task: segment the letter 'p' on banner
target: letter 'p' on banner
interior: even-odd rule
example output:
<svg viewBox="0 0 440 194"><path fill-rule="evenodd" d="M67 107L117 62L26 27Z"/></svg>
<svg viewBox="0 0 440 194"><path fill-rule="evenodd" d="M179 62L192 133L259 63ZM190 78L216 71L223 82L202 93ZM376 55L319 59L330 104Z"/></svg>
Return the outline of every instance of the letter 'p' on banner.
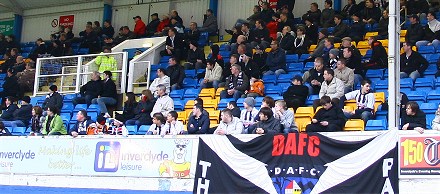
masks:
<svg viewBox="0 0 440 194"><path fill-rule="evenodd" d="M67 15L63 16L60 16L59 21L59 26L61 26L73 28L74 24L74 15Z"/></svg>

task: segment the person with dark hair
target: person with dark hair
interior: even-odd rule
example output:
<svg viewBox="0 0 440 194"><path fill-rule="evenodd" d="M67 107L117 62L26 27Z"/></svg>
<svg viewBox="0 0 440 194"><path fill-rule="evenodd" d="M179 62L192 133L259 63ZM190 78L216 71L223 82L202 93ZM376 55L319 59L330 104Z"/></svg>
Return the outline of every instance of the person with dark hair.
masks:
<svg viewBox="0 0 440 194"><path fill-rule="evenodd" d="M158 27L160 23L160 19L158 17L158 13L154 13L150 15L151 19L151 21L147 24L146 29L146 36L149 37L154 36L154 34L157 30Z"/></svg>
<svg viewBox="0 0 440 194"><path fill-rule="evenodd" d="M125 123L126 121L134 118L136 113L135 110L136 106L137 108L138 102L136 101L136 97L134 93L132 92L127 92L125 98L124 107L123 105L123 110L122 114L116 112L115 115L116 113L115 119L121 122Z"/></svg>
<svg viewBox="0 0 440 194"><path fill-rule="evenodd" d="M166 74L170 77L170 82L171 90L176 90L181 88L183 83L184 77L185 79L185 74L184 67L179 64L178 63L178 59L171 57L169 60Z"/></svg>
<svg viewBox="0 0 440 194"><path fill-rule="evenodd" d="M271 44L270 43L271 40L269 31L266 27L265 22L261 20L257 20L255 24L255 30L254 28L252 35L253 33L252 39L248 38L248 42L252 43L251 44L251 48L255 48L258 45L264 45L262 46L267 47Z"/></svg>
<svg viewBox="0 0 440 194"><path fill-rule="evenodd" d="M420 24L419 20L419 16L415 14L411 15L408 16L411 25L408 27L407 32L405 37L406 41L406 42L410 42L414 46L416 42L422 40L425 32L422 25Z"/></svg>
<svg viewBox="0 0 440 194"><path fill-rule="evenodd" d="M232 112L232 116L235 117L239 118L241 114L241 111L239 107L237 106L236 101L229 101L227 104L226 110L227 109L228 109Z"/></svg>
<svg viewBox="0 0 440 194"><path fill-rule="evenodd" d="M263 75L271 75L275 74L276 75L285 74L286 72L286 55L284 50L280 48L279 47L279 43L276 39L269 45L271 46L271 50L268 54L268 56L266 60L266 64L269 68L269 71L263 73Z"/></svg>
<svg viewBox="0 0 440 194"><path fill-rule="evenodd" d="M320 25L321 11L318 7L318 5L315 1L314 3L311 3L310 9L307 13L302 16L303 21L308 20L312 23L318 26Z"/></svg>
<svg viewBox="0 0 440 194"><path fill-rule="evenodd" d="M76 97L72 99L72 102L74 106L85 103L89 106L92 102L92 99L97 98L101 93L103 89L102 81L101 80L100 73L96 71L94 71L91 76L91 80L86 83L86 84L80 87L80 97Z"/></svg>
<svg viewBox="0 0 440 194"><path fill-rule="evenodd" d="M323 73L324 80L322 83L319 95L320 98L324 96L329 96L334 104L337 105L339 104L339 100L344 94L344 82L342 81L338 78L334 77L334 71L328 68L324 70L324 75ZM319 99L315 99L313 103L314 111L318 107L320 103Z"/></svg>
<svg viewBox="0 0 440 194"><path fill-rule="evenodd" d="M280 45L280 47L288 53L293 53L292 51L294 47L291 46L294 44L295 39L291 34L291 28L288 26L284 26L282 29L281 34L277 39ZM303 43L303 40L302 42L299 43Z"/></svg>
<svg viewBox="0 0 440 194"><path fill-rule="evenodd" d="M11 131L10 133L9 129L7 129L2 121L0 121L0 136L12 136Z"/></svg>
<svg viewBox="0 0 440 194"><path fill-rule="evenodd" d="M175 111L171 111L167 114L166 121L166 122L163 130L161 134L162 135L176 135L183 134L184 132L184 126L182 122L177 120L178 116L178 113Z"/></svg>
<svg viewBox="0 0 440 194"><path fill-rule="evenodd" d="M334 17L334 21L335 25L334 30L331 37L333 37L336 43L337 42L341 42L342 38L346 37L349 33L350 29L348 25L346 25L343 21L342 23L343 17L340 15L335 15Z"/></svg>
<svg viewBox="0 0 440 194"><path fill-rule="evenodd" d="M92 25L92 28L95 33L99 36L103 35L102 34L102 29L99 21L94 21Z"/></svg>
<svg viewBox="0 0 440 194"><path fill-rule="evenodd" d="M45 118L43 115L43 109L39 106L34 106L33 108L32 106L32 111L31 126L31 130L30 135L33 136L40 135L42 132L42 127L45 120Z"/></svg>
<svg viewBox="0 0 440 194"><path fill-rule="evenodd" d="M364 61L364 69L376 69L387 68L388 64L387 59L388 59L388 55L385 48L383 47L381 42L377 41L377 37L370 37L369 36L368 41L371 47L372 53L372 55L370 59Z"/></svg>
<svg viewBox="0 0 440 194"><path fill-rule="evenodd" d="M164 129L165 125L164 124L166 123L164 115L160 113L154 113L152 117L152 124L146 134L147 135L160 135Z"/></svg>
<svg viewBox="0 0 440 194"><path fill-rule="evenodd" d="M249 87L249 79L246 75L241 69L240 65L234 64L231 68L231 73L232 73L226 80L226 87L227 89L222 91L220 94L220 98L222 99L227 98L234 98L236 102L236 100L241 97Z"/></svg>
<svg viewBox="0 0 440 194"><path fill-rule="evenodd" d="M145 24L142 20L140 16L136 16L134 17L133 18L133 19L135 23L134 29L133 31L137 36L137 38L141 38L145 36L146 29L146 25Z"/></svg>
<svg viewBox="0 0 440 194"><path fill-rule="evenodd" d="M59 111L62 108L63 104L63 98L60 93L56 92L58 91L58 87L55 85L51 85L49 88L50 92L47 96L46 94L46 98L42 105L43 110L47 110L48 107L53 106L57 107Z"/></svg>
<svg viewBox="0 0 440 194"><path fill-rule="evenodd" d="M207 88L212 87L217 91L218 88L221 81L221 78L223 70L222 69L218 63L212 60L208 60L207 63L205 74L204 78L201 84L201 88Z"/></svg>
<svg viewBox="0 0 440 194"><path fill-rule="evenodd" d="M192 113L193 113L191 117L189 119L187 124L188 128L188 133L191 134L205 134L207 133L209 129L210 123L209 115L203 114L203 112L204 110L202 105L198 104L195 104Z"/></svg>
<svg viewBox="0 0 440 194"><path fill-rule="evenodd" d="M87 111L83 109L81 111L80 109L76 115L77 121L70 130L69 133L71 136L76 137L79 135L89 135L87 130L92 123L94 123L87 114Z"/></svg>
<svg viewBox="0 0 440 194"><path fill-rule="evenodd" d="M287 90L287 91L283 93L283 98L286 103L287 108L293 108L295 112L297 108L305 105L309 92L309 90L307 86L303 85L303 80L301 76L297 75L296 75L292 80L291 84Z"/></svg>
<svg viewBox="0 0 440 194"><path fill-rule="evenodd" d="M400 57L400 78L406 78L410 77L414 82L417 78L422 77L424 72L427 68L429 64L427 60L419 53L415 51L412 50L413 43L409 42L411 41L407 41L403 43L403 48L404 52Z"/></svg>
<svg viewBox="0 0 440 194"><path fill-rule="evenodd" d="M335 10L332 8L333 4L332 0L325 0L324 7L325 7L322 11L320 19L320 23L323 28L325 28L332 27L334 24L334 20Z"/></svg>
<svg viewBox="0 0 440 194"><path fill-rule="evenodd" d="M348 37L351 37L352 40L358 42L362 40L363 40L365 33L365 23L361 20L361 16L360 13L356 13L352 15L353 24L350 26L350 30L348 34Z"/></svg>
<svg viewBox="0 0 440 194"><path fill-rule="evenodd" d="M100 94L97 98L92 99L92 104L98 104L101 114L104 114L104 117L109 118L110 118L110 114L108 112L106 105L108 105L113 106L117 104L117 94L116 85L112 79L112 73L109 71L104 71L103 89Z"/></svg>
<svg viewBox="0 0 440 194"><path fill-rule="evenodd" d="M281 32L282 31L284 27L288 26L293 31L297 31L294 29L296 29L295 25L291 18L289 18L287 14L283 13L282 13L280 14L279 15L279 19L280 17L278 24L278 32Z"/></svg>
<svg viewBox="0 0 440 194"><path fill-rule="evenodd" d="M306 132L325 132L342 131L346 121L347 120L342 110L332 104L332 99L328 96L322 96L319 103L323 107L317 111L314 116L312 120L312 123L306 126Z"/></svg>
<svg viewBox="0 0 440 194"><path fill-rule="evenodd" d="M259 17L260 17L262 21L266 22L266 23L270 21L272 16L274 13L274 12L270 6L271 5L267 2L262 2L261 7L262 5L262 10Z"/></svg>
<svg viewBox="0 0 440 194"><path fill-rule="evenodd" d="M356 54L355 50L351 47L347 47L342 50L343 57L346 61L346 66L354 71L354 80L355 86L356 84L361 82L363 78L362 75L364 75L364 69L361 62L361 56ZM344 39L343 42L345 41Z"/></svg>
<svg viewBox="0 0 440 194"><path fill-rule="evenodd" d="M114 28L111 24L110 20L105 20L103 24L103 27L101 33L104 38L111 38L113 37L115 33Z"/></svg>
<svg viewBox="0 0 440 194"><path fill-rule="evenodd" d="M224 61L222 57L219 53L219 46L215 44L214 44L210 46L210 52L211 56L207 59L213 61L219 65L221 66L219 67L224 67Z"/></svg>
<svg viewBox="0 0 440 194"><path fill-rule="evenodd" d="M18 81L16 76L14 70L10 68L10 69L7 70L7 76L4 81L3 86L2 84L3 91L0 92L0 97L3 98L2 102L4 102L4 98L8 96L11 96L17 98L19 93Z"/></svg>
<svg viewBox="0 0 440 194"><path fill-rule="evenodd" d="M116 81L118 77L118 74L115 72L113 72L118 70L118 63L114 57L113 55L101 55L97 57L96 56L95 63L99 68L98 67L98 72L102 73L105 71L113 71L112 76L113 81ZM104 47L103 50L104 51L100 53L102 54L107 54L112 52L110 47Z"/></svg>
<svg viewBox="0 0 440 194"><path fill-rule="evenodd" d="M279 15L280 14L276 13L272 16L272 20L266 24L266 28L267 28L269 32L269 36L271 39L272 40L276 40L278 35L277 35L279 31L278 32L279 19Z"/></svg>
<svg viewBox="0 0 440 194"><path fill-rule="evenodd" d="M293 47L291 47L291 53L302 55L303 54L308 54L308 50L310 46L311 42L310 38L307 34L306 36L306 30L303 26L299 26L296 31L297 33L297 34L293 41Z"/></svg>
<svg viewBox="0 0 440 194"><path fill-rule="evenodd" d="M365 125L366 125L367 121L373 118L374 116L374 111L375 97L374 93L370 93L371 81L366 79L361 82L361 89L350 92L344 95L340 100L340 108L343 108L344 102L346 100L352 100L354 99L356 101L357 109L350 111L343 110L345 115L348 119L361 119L363 120Z"/></svg>
<svg viewBox="0 0 440 194"><path fill-rule="evenodd" d="M381 10L380 8L375 6L375 4L374 0L366 0L365 2L365 6L364 8L360 10L361 18L362 18L364 23L368 23L371 24L376 23L380 20L381 14Z"/></svg>
<svg viewBox="0 0 440 194"><path fill-rule="evenodd" d="M16 109L13 113L13 118L14 122L17 127L27 127L32 117L32 105L30 104L30 100L31 100L29 96L24 96L22 99L20 108Z"/></svg>
<svg viewBox="0 0 440 194"><path fill-rule="evenodd" d="M275 102L275 110L274 117L280 121L282 129L283 132L286 133L298 132L298 128L294 118L294 113L292 110L288 110L288 108L285 101L283 100L279 100Z"/></svg>
<svg viewBox="0 0 440 194"><path fill-rule="evenodd" d="M203 49L199 48L198 43L195 41L191 41L189 44L188 56L187 57L186 62L184 65L186 69L195 69L196 71L199 69L205 68L206 61L205 56Z"/></svg>
<svg viewBox="0 0 440 194"><path fill-rule="evenodd" d="M258 45L255 49L255 53L252 55L252 59L254 62L254 63L259 65L260 67L258 71L259 71L259 74L262 74L262 72L269 71L269 69L267 65L266 66L267 55L269 55L265 52L265 48L263 48L259 46ZM261 64L263 65L260 65ZM225 72L225 69L224 70Z"/></svg>
<svg viewBox="0 0 440 194"><path fill-rule="evenodd" d="M36 58L40 55L46 54L47 50L45 42L40 38L39 37L36 41L36 47L34 48L32 52L29 56L31 57L28 58L32 58L31 56L32 56Z"/></svg>
<svg viewBox="0 0 440 194"><path fill-rule="evenodd" d="M377 30L378 32L378 39L388 39L388 32L389 16L389 12L386 8L385 10L383 10L381 19L379 21Z"/></svg>
<svg viewBox="0 0 440 194"><path fill-rule="evenodd" d="M317 44L317 38L315 37L318 37L318 27L317 25L313 23L312 19L307 17L308 18L303 19L305 24L305 33L306 37L308 37L310 42L309 45L316 44Z"/></svg>
<svg viewBox="0 0 440 194"><path fill-rule="evenodd" d="M260 15L261 13L261 7L258 5L254 5L253 8L253 14L246 19L250 24L252 26L254 26L256 21L259 19L261 19ZM231 34L233 34L229 32L231 31L227 31L225 30L227 33Z"/></svg>
<svg viewBox="0 0 440 194"><path fill-rule="evenodd" d="M166 74L166 69L162 68L159 68L157 71L157 78L155 78L151 84L150 83L149 89L153 94L156 98L158 96L157 91L157 86L160 85L164 85L166 88L166 93L170 93L170 86L171 88L170 81L170 76L169 78Z"/></svg>
<svg viewBox="0 0 440 194"><path fill-rule="evenodd" d="M13 120L13 114L18 108L18 107L15 103L15 98L11 96L9 96L5 98L5 107L1 115L0 116L0 121L9 121Z"/></svg>
<svg viewBox="0 0 440 194"><path fill-rule="evenodd" d="M133 117L130 118L125 121L125 125L137 125L138 127L142 125L148 125L152 124L152 116L149 114L153 112L153 108L155 104L155 100L150 90L143 90L142 92L141 99L133 108Z"/></svg>
<svg viewBox="0 0 440 194"><path fill-rule="evenodd" d="M265 107L261 108L258 115L260 120L259 122L255 124L255 128L252 133L255 134L272 134L281 133L281 125L280 121L272 116L274 115L273 111L269 108L268 107Z"/></svg>
<svg viewBox="0 0 440 194"><path fill-rule="evenodd" d="M159 112L163 114L164 116L168 114L168 112L174 110L174 102L169 96L166 92L166 87L163 85L158 85L158 97L154 105L153 109L150 114L151 117L153 117L153 114Z"/></svg>
<svg viewBox="0 0 440 194"><path fill-rule="evenodd" d="M433 45L437 49L440 44L440 23L436 18L436 13L434 12L428 12L427 17L428 22L427 26L424 27L424 35L423 40L417 41L416 43L416 47L419 48L421 46L429 45Z"/></svg>
<svg viewBox="0 0 440 194"><path fill-rule="evenodd" d="M89 52L92 53L94 53L99 50L98 45L98 35L93 29L91 25L87 25L84 31L80 32L79 34L81 43L80 47L83 48L89 48Z"/></svg>
<svg viewBox="0 0 440 194"><path fill-rule="evenodd" d="M160 55L163 56L170 56L174 57L178 60L182 59L182 48L184 47L183 40L178 36L177 35L177 30L174 28L170 28L168 31L168 36L166 39L166 49L160 52Z"/></svg>
<svg viewBox="0 0 440 194"><path fill-rule="evenodd" d="M12 34L5 36L6 42L6 52L9 52L13 50L14 49L16 50L16 54L18 54L21 50L21 48L19 42L16 40L14 35Z"/></svg>
<svg viewBox="0 0 440 194"><path fill-rule="evenodd" d="M242 121L238 118L233 116L232 111L228 109L225 109L221 111L221 119L220 123L216 129L213 134L222 135L239 134L243 133L243 125Z"/></svg>
<svg viewBox="0 0 440 194"><path fill-rule="evenodd" d="M415 130L419 132L419 133L423 133L426 128L426 114L421 110L420 109L418 103L413 101L411 101L406 104L406 110L402 115L402 130Z"/></svg>
<svg viewBox="0 0 440 194"><path fill-rule="evenodd" d="M351 17L354 13L358 11L357 8L356 0L348 0L347 3L342 10L341 13L344 17L345 18L351 18Z"/></svg>
<svg viewBox="0 0 440 194"><path fill-rule="evenodd" d="M34 85L35 79L35 72L36 74L35 67L35 62L31 61L27 63L26 62L25 70L22 72L17 73L17 79L20 89L20 96L21 96L26 92L33 92Z"/></svg>
<svg viewBox="0 0 440 194"><path fill-rule="evenodd" d="M317 57L314 61L314 67L304 73L302 78L304 81L305 82L309 83L309 94L312 95L318 94L321 88L321 85L324 80L323 76L324 70L324 62L322 58L321 57Z"/></svg>
<svg viewBox="0 0 440 194"><path fill-rule="evenodd" d="M204 31L210 33L216 33L218 29L217 19L214 14L212 9L208 9L206 12L203 23L203 25L200 29L200 31Z"/></svg>
<svg viewBox="0 0 440 194"><path fill-rule="evenodd" d="M184 37L185 46L187 46L192 42L198 42L200 38L200 32L198 28L198 26L196 22L191 22L189 27L189 31L186 32Z"/></svg>
<svg viewBox="0 0 440 194"><path fill-rule="evenodd" d="M63 121L59 114L59 108L55 106L49 106L47 109L47 115L44 123L43 126L42 134L45 135L66 135L67 133L66 129L63 123Z"/></svg>
<svg viewBox="0 0 440 194"><path fill-rule="evenodd" d="M352 91L355 85L354 78L354 71L346 66L346 60L344 59L339 59L337 62L337 67L334 71L335 75L334 76L339 79L344 83L344 94L349 92Z"/></svg>

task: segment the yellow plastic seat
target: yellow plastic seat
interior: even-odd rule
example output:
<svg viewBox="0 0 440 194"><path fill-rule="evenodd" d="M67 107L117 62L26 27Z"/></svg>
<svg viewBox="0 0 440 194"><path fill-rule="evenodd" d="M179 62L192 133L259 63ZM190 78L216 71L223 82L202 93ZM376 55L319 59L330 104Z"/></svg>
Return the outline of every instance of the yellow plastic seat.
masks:
<svg viewBox="0 0 440 194"><path fill-rule="evenodd" d="M299 132L305 132L306 126L311 123L311 118L309 117L298 117L300 118L295 118L295 122L297 125Z"/></svg>
<svg viewBox="0 0 440 194"><path fill-rule="evenodd" d="M352 106L344 106L344 110L352 112L354 110Z"/></svg>
<svg viewBox="0 0 440 194"><path fill-rule="evenodd" d="M295 114L294 115L295 118L304 117L306 117L313 118L314 114L314 110L313 107L298 107Z"/></svg>
<svg viewBox="0 0 440 194"><path fill-rule="evenodd" d="M357 109L357 105L355 100L353 99L351 100L346 100L344 103L344 108L345 110L345 106L349 106L352 107L353 110L356 110Z"/></svg>
<svg viewBox="0 0 440 194"><path fill-rule="evenodd" d="M194 104L194 100L188 100L186 104L185 105L185 109L191 109L192 111Z"/></svg>
<svg viewBox="0 0 440 194"><path fill-rule="evenodd" d="M364 121L360 119L352 119L348 120L345 124L344 131L364 131Z"/></svg>
<svg viewBox="0 0 440 194"><path fill-rule="evenodd" d="M225 88L218 88L216 92L215 93L215 98L219 98L220 96L221 91L225 90Z"/></svg>
<svg viewBox="0 0 440 194"><path fill-rule="evenodd" d="M187 113L184 111L181 111L176 113L178 113L178 118L176 119L180 121L184 123L182 124L186 124L187 120L188 116L187 118Z"/></svg>
<svg viewBox="0 0 440 194"><path fill-rule="evenodd" d="M216 110L218 107L218 101L216 99L212 99L210 100L204 100L203 103L204 105L202 106L206 109L208 109L212 108L212 110Z"/></svg>
<svg viewBox="0 0 440 194"><path fill-rule="evenodd" d="M365 35L365 40L368 40L369 37L373 37L378 36L378 32L367 32Z"/></svg>
<svg viewBox="0 0 440 194"><path fill-rule="evenodd" d="M220 117L219 119L220 113L220 111L218 110L207 110L209 114L210 121L216 121L217 125L220 121Z"/></svg>
<svg viewBox="0 0 440 194"><path fill-rule="evenodd" d="M370 44L369 46L368 41L359 41L356 47L359 49L366 49L370 48Z"/></svg>
<svg viewBox="0 0 440 194"><path fill-rule="evenodd" d="M316 49L317 45L310 45L309 50L308 48L309 53L315 52L313 51Z"/></svg>
<svg viewBox="0 0 440 194"><path fill-rule="evenodd" d="M210 99L215 98L215 92L216 92L214 88L205 88L201 90L199 94L199 97L210 97L212 98Z"/></svg>
<svg viewBox="0 0 440 194"><path fill-rule="evenodd" d="M210 123L210 126L208 127L213 128L217 128L219 124L214 123Z"/></svg>
<svg viewBox="0 0 440 194"><path fill-rule="evenodd" d="M360 48L362 49L358 49L361 55L364 56L365 56L367 52L369 49L365 48Z"/></svg>
<svg viewBox="0 0 440 194"><path fill-rule="evenodd" d="M375 94L374 92L375 97L375 101L377 102L381 102L384 103L385 101L385 93L383 92L376 92Z"/></svg>
<svg viewBox="0 0 440 194"><path fill-rule="evenodd" d="M401 30L400 37L405 37L407 32L407 30Z"/></svg>
<svg viewBox="0 0 440 194"><path fill-rule="evenodd" d="M341 43L334 43L334 48L339 48L341 45Z"/></svg>

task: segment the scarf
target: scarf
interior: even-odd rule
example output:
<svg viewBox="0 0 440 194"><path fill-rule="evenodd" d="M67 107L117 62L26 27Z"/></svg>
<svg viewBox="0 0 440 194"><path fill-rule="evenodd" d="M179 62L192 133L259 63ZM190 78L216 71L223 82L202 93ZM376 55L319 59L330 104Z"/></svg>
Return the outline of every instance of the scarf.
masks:
<svg viewBox="0 0 440 194"><path fill-rule="evenodd" d="M240 72L238 76L237 77L237 86L235 87L238 87L242 85L243 83L243 72ZM229 78L229 89L233 89L234 87L234 85L233 81L234 75L231 75Z"/></svg>
<svg viewBox="0 0 440 194"><path fill-rule="evenodd" d="M294 44L295 48L297 48L301 46L303 46L305 35L301 35L303 36L297 36L295 39ZM298 44L298 37L300 40Z"/></svg>
<svg viewBox="0 0 440 194"><path fill-rule="evenodd" d="M437 20L435 19L433 20L429 22L428 21L428 25L431 31L435 33L436 31L440 30L440 22Z"/></svg>

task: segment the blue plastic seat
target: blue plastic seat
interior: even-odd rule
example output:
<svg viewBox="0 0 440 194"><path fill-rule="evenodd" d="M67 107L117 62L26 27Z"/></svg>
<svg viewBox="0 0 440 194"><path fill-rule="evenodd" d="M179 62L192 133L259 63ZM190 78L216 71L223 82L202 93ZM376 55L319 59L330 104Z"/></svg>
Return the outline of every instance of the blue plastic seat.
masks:
<svg viewBox="0 0 440 194"><path fill-rule="evenodd" d="M183 102L185 101L179 100L174 100L174 109L176 110L180 110L180 111L184 110L185 103Z"/></svg>
<svg viewBox="0 0 440 194"><path fill-rule="evenodd" d="M185 70L185 76L189 78L196 78L196 71L194 70Z"/></svg>
<svg viewBox="0 0 440 194"><path fill-rule="evenodd" d="M310 56L310 54L301 54L298 61L301 62L302 62L309 58Z"/></svg>
<svg viewBox="0 0 440 194"><path fill-rule="evenodd" d="M436 64L440 57L440 54L439 53L435 53L435 54L428 55L430 56L426 58L430 64Z"/></svg>
<svg viewBox="0 0 440 194"><path fill-rule="evenodd" d="M417 48L417 52L419 52L421 54L431 54L435 53L435 47L431 45L427 45L425 46L421 46Z"/></svg>
<svg viewBox="0 0 440 194"><path fill-rule="evenodd" d="M84 55L89 54L89 48L79 48L78 52L77 50L77 55Z"/></svg>
<svg viewBox="0 0 440 194"><path fill-rule="evenodd" d="M277 79L277 83L290 83L292 78L293 78L294 74L280 74Z"/></svg>
<svg viewBox="0 0 440 194"><path fill-rule="evenodd" d="M130 135L135 135L137 132L137 126L135 125L126 125L128 126L124 126L127 128L129 136Z"/></svg>
<svg viewBox="0 0 440 194"><path fill-rule="evenodd" d="M432 129L432 121L435 117L435 114L426 114L426 128L428 129Z"/></svg>
<svg viewBox="0 0 440 194"><path fill-rule="evenodd" d="M186 89L184 93L184 96L182 97L187 98L197 98L199 94L200 91L197 89Z"/></svg>
<svg viewBox="0 0 440 194"><path fill-rule="evenodd" d="M150 127L150 125L141 125L138 130L136 134L139 135L144 135L146 134Z"/></svg>
<svg viewBox="0 0 440 194"><path fill-rule="evenodd" d="M99 115L101 112L98 104L91 104L87 109L88 112L97 112Z"/></svg>
<svg viewBox="0 0 440 194"><path fill-rule="evenodd" d="M317 99L319 99L319 95L310 95L307 100L306 103L306 105L313 105L313 101Z"/></svg>
<svg viewBox="0 0 440 194"><path fill-rule="evenodd" d="M161 64L168 64L168 62L171 57L169 56L162 56L159 62Z"/></svg>
<svg viewBox="0 0 440 194"><path fill-rule="evenodd" d="M13 127L12 130L11 134L17 136L22 136L26 134L26 127Z"/></svg>
<svg viewBox="0 0 440 194"><path fill-rule="evenodd" d="M170 92L170 97L174 99L174 98L183 99L184 95L185 89L181 89L179 90L174 90Z"/></svg>
<svg viewBox="0 0 440 194"><path fill-rule="evenodd" d="M74 109L74 107L72 103L63 103L63 104L62 108L60 112L63 112L72 113L72 112Z"/></svg>
<svg viewBox="0 0 440 194"><path fill-rule="evenodd" d="M368 120L365 128L366 131L377 130L387 130L387 125L386 120Z"/></svg>
<svg viewBox="0 0 440 194"><path fill-rule="evenodd" d="M305 64L304 71L308 71L310 69L314 68L314 62L308 62Z"/></svg>
<svg viewBox="0 0 440 194"><path fill-rule="evenodd" d="M86 110L87 110L88 107L87 104L77 104L73 110L73 112L76 112L83 109Z"/></svg>
<svg viewBox="0 0 440 194"><path fill-rule="evenodd" d="M226 108L229 101L231 101L231 99L223 98L225 99L221 99L218 104L218 109L225 109Z"/></svg>
<svg viewBox="0 0 440 194"><path fill-rule="evenodd" d="M73 99L77 97L77 94L65 94L63 98L63 102L72 102Z"/></svg>
<svg viewBox="0 0 440 194"><path fill-rule="evenodd" d="M289 54L291 55L286 55L286 63L295 63L299 61L299 57L298 54Z"/></svg>
<svg viewBox="0 0 440 194"><path fill-rule="evenodd" d="M430 64L427 68L424 73L424 77L430 77L428 76L435 77L435 75L437 72L437 65L435 64Z"/></svg>
<svg viewBox="0 0 440 194"><path fill-rule="evenodd" d="M183 83L183 87L186 88L197 88L198 84L197 80L189 78L184 78Z"/></svg>
<svg viewBox="0 0 440 194"><path fill-rule="evenodd" d="M277 76L275 75L263 75L263 77L262 78L266 86L266 84L273 84L275 85L277 82ZM264 87L267 88L267 86Z"/></svg>
<svg viewBox="0 0 440 194"><path fill-rule="evenodd" d="M430 91L427 95L427 101L430 103L439 103L440 101L440 91L438 90L434 90Z"/></svg>
<svg viewBox="0 0 440 194"><path fill-rule="evenodd" d="M438 107L438 103L422 103L419 105L420 109L421 110L426 114L434 114L436 111Z"/></svg>
<svg viewBox="0 0 440 194"><path fill-rule="evenodd" d="M410 78L404 78L400 80L400 85L401 89L405 88L409 88L411 91L413 88L413 80Z"/></svg>
<svg viewBox="0 0 440 194"><path fill-rule="evenodd" d="M298 71L302 72L304 68L302 67L304 67L303 63L290 63L288 64L287 65L287 71L290 72L294 72Z"/></svg>
<svg viewBox="0 0 440 194"><path fill-rule="evenodd" d="M410 91L406 93L407 96L410 101L415 101L420 104L421 103L427 102L426 101L426 93L422 91Z"/></svg>
<svg viewBox="0 0 440 194"><path fill-rule="evenodd" d="M383 79L383 75L384 73L383 69L369 69L368 71L367 69L366 76L366 77L370 79L373 78L378 78Z"/></svg>
<svg viewBox="0 0 440 194"><path fill-rule="evenodd" d="M434 80L433 78L425 77L423 78L417 78L414 84L414 86L416 89L422 87L428 87L432 89L434 88Z"/></svg>
<svg viewBox="0 0 440 194"><path fill-rule="evenodd" d="M388 80L380 80L376 82L375 86L375 90L376 92L381 91L387 91L388 89Z"/></svg>

